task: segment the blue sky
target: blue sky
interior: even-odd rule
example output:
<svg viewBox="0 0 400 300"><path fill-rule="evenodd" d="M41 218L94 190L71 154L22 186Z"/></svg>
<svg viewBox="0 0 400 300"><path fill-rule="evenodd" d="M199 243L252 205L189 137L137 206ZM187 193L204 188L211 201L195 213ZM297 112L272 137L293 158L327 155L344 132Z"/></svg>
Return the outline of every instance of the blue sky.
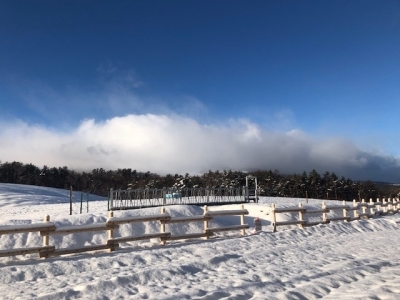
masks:
<svg viewBox="0 0 400 300"><path fill-rule="evenodd" d="M97 167L114 168L127 167L158 172L201 172L211 169L276 169L286 172L299 172L303 170L334 171L341 175L378 180L400 180L398 113L400 109L400 1L357 1L28 1L1 1L0 6L0 127L1 146L0 161L18 161L85 169ZM109 136L119 137L110 145Z"/></svg>

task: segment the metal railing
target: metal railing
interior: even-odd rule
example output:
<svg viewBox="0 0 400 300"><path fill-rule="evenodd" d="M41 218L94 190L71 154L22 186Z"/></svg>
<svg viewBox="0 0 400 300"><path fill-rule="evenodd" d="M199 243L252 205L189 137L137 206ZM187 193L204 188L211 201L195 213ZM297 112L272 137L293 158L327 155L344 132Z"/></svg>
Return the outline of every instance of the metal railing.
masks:
<svg viewBox="0 0 400 300"><path fill-rule="evenodd" d="M108 210L119 210L172 205L186 204L193 205L213 205L230 204L250 202L250 200L257 201L257 200L248 195L255 195L256 193L245 187L229 187L225 188L185 188L180 190L172 188L154 189L138 189L118 190L110 189L108 206Z"/></svg>

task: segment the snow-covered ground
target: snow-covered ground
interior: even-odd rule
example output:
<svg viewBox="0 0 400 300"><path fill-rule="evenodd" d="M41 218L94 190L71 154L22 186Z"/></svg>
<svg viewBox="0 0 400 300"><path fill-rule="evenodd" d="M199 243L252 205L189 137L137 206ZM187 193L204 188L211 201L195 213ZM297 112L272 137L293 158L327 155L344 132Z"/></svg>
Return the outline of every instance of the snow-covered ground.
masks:
<svg viewBox="0 0 400 300"><path fill-rule="evenodd" d="M301 202L307 207L321 208L321 200L311 200L306 205L303 199L261 198L260 204L246 204L245 208L250 211L245 221L254 227L254 217L262 219L263 231L252 235L252 227L243 238L236 232L221 234L209 240L193 240L169 242L166 246L160 246L158 240L148 240L121 244L122 248L115 252L95 252L42 259L35 255L31 255L0 258L0 299L317 299L400 299L400 261L398 257L400 221L400 214L360 221L340 222L300 229L295 226L278 227L278 233L271 233L270 204L275 202L278 207L294 206ZM89 213L79 213L80 193L74 194L74 214L69 216L69 191L22 185L0 184L0 225L39 223L47 214L57 226L99 223L107 219L107 199L90 196ZM105 243L106 234L94 232L50 237L50 245L62 248ZM0 236L0 249L42 245L42 239L38 233L20 234ZM121 225L118 235L122 236L159 232L159 226L155 221L142 224ZM203 214L202 207L179 205L165 207L170 216L186 216ZM203 223L196 223L167 225L167 230L174 235L203 231ZM147 209L115 212L115 216L142 215L160 213L159 207ZM239 224L239 216L217 218L211 222L212 227L235 225ZM239 208L235 205L227 207L210 207L211 210ZM290 214L279 214L279 220L290 220Z"/></svg>

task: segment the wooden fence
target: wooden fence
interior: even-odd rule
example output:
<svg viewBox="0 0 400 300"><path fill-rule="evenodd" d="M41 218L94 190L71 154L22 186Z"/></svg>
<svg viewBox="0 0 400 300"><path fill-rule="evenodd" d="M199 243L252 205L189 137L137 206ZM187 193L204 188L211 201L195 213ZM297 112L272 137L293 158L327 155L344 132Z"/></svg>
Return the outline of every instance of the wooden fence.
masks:
<svg viewBox="0 0 400 300"><path fill-rule="evenodd" d="M321 209L306 209L300 202L298 207L280 208L276 208L276 204L273 204L271 209L273 232L276 232L278 226L293 225L297 225L301 228L320 224L326 224L333 221L350 221L370 218L378 215L396 214L400 209L400 203L399 198L387 199L389 200L384 199L381 201L373 202L372 198L368 204L364 199L360 202L353 201L352 205L347 204L344 200L341 205L327 205L323 201ZM298 213L298 217L297 220L283 221L277 222L276 214L283 213L289 213ZM306 221L306 216L315 215L321 214L321 219L313 222ZM341 208L343 216L328 217L328 213Z"/></svg>
<svg viewBox="0 0 400 300"><path fill-rule="evenodd" d="M161 245L165 245L168 241L199 238L208 239L218 232L240 230L241 235L245 235L245 231L250 226L244 223L244 217L249 212L241 204L239 210L208 210L208 206L204 206L204 213L200 215L177 217L172 217L165 211L165 207L161 208L161 214L141 216L115 217L114 212L110 211L106 222L84 225L63 226L58 227L50 221L50 217L46 216L43 223L33 224L0 226L0 235L22 233L39 232L43 242L42 246L10 249L0 250L0 257L30 254L38 253L43 258L68 254L102 250L115 251L120 248L120 243L157 238L160 238ZM335 221L349 221L370 218L379 215L396 214L400 209L400 202L398 198L372 202L366 203L364 199L360 202L353 201L351 205L344 202L340 205L327 205L323 201L321 209L305 209L300 202L299 207L277 208L273 203L271 210L273 232L276 232L277 226L292 225L298 225L300 228L320 224L325 224ZM78 248L68 248L56 249L50 242L50 236L64 235L82 232L95 232L102 231L109 232L105 244L83 246ZM160 232L156 233L129 236L115 237L115 231L119 229L119 225L134 223L143 223L145 222L158 222L160 226ZM202 232L179 235L173 235L165 229L168 224L185 223L203 222L204 227ZM240 224L226 227L210 227L210 221L216 216L240 216ZM276 214L289 212L298 214L297 220L277 222ZM342 209L342 216L329 217L328 213L337 209ZM320 220L311 222L307 221L305 217L316 214L321 216Z"/></svg>
<svg viewBox="0 0 400 300"><path fill-rule="evenodd" d="M56 227L54 223L50 222L50 217L46 216L43 223L22 225L10 225L0 226L0 235L22 233L39 232L43 240L43 246L23 248L0 250L0 257L3 257L36 253L43 258L54 256L100 250L116 251L121 243L148 239L159 238L163 246L167 241L198 238L208 239L217 232L240 230L241 235L245 235L245 229L249 229L249 225L244 223L244 216L249 214L242 204L238 210L226 210L210 211L205 205L203 215L199 215L179 217L172 217L165 211L165 207L161 207L161 214L141 216L115 217L113 212L111 211L105 223ZM82 232L93 232L96 231L104 231L108 232L108 237L105 244L84 246L79 248L72 248L56 249L55 246L50 245L50 236L63 235ZM115 232L121 224L140 223L144 222L159 222L160 226L160 232L156 233L119 237L115 237ZM203 232L180 235L174 235L166 231L166 225L176 223L189 223L191 222L204 222L204 228ZM211 228L209 226L209 221L218 216L236 216L240 216L240 225Z"/></svg>

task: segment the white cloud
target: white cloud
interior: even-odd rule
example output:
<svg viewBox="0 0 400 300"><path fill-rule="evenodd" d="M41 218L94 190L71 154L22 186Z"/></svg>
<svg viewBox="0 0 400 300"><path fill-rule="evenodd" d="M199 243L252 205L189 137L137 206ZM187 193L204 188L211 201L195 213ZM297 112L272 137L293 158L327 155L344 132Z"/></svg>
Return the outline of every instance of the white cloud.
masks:
<svg viewBox="0 0 400 300"><path fill-rule="evenodd" d="M329 171L356 179L400 181L400 160L389 156L373 154L360 150L351 141L337 138L316 139L296 129L285 133L266 131L250 121L240 120L232 120L225 124L201 124L193 119L177 115L171 116L150 114L116 117L100 122L91 119L82 121L78 127L68 132L59 132L40 126L27 124L20 121L0 124L0 161L17 161L58 167L65 165L72 169L87 170L102 167L106 169L129 168L160 173L201 173L211 169L237 169L241 170L264 169L277 169L282 173L298 173L315 169L320 172Z"/></svg>

